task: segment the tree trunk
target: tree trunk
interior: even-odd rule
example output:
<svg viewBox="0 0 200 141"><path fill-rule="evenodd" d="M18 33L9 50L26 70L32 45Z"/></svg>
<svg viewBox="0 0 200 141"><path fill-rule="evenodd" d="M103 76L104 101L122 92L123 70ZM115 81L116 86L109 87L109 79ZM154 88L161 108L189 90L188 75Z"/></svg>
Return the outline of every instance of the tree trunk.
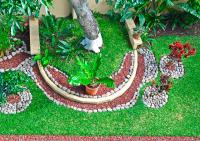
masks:
<svg viewBox="0 0 200 141"><path fill-rule="evenodd" d="M77 15L78 20L82 27L83 27L85 34L85 38L81 43L86 49L91 50L97 53L101 52L99 48L102 47L103 43L100 31L99 30L98 25L90 9L89 9L87 0L71 0L71 3Z"/></svg>

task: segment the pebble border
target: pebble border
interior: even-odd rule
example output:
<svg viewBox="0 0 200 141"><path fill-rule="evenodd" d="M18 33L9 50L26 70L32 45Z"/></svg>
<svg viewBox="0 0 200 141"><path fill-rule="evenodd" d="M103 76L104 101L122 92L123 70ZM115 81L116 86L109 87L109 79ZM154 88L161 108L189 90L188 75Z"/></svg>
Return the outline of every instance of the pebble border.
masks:
<svg viewBox="0 0 200 141"><path fill-rule="evenodd" d="M182 62L174 59L169 56L163 56L160 61L160 70L163 74L173 78L177 79L181 77L183 77L184 73L184 67ZM166 63L170 62L171 60L175 65L175 70L170 70L166 68Z"/></svg>
<svg viewBox="0 0 200 141"><path fill-rule="evenodd" d="M29 90L25 91L17 94L20 96L20 101L17 103L12 104L7 102L4 104L0 105L0 112L4 114L16 114L22 112L28 108L31 103L32 99L32 96Z"/></svg>
<svg viewBox="0 0 200 141"><path fill-rule="evenodd" d="M145 70L143 82L146 83L153 81L157 76L158 74L158 66L156 62L156 59L152 51L147 48L143 47L144 48L139 48L138 51L140 54L144 56L145 68Z"/></svg>
<svg viewBox="0 0 200 141"><path fill-rule="evenodd" d="M158 88L157 88L154 86L150 86L146 88L144 92L144 95L142 97L143 102L147 107L154 108L158 108L156 109L163 107L168 101L168 96L166 91L163 91L159 93Z"/></svg>
<svg viewBox="0 0 200 141"><path fill-rule="evenodd" d="M144 58L147 62L149 59L151 63L145 63L145 69L146 75L143 76L143 78L142 82L137 89L137 90L134 94L132 99L128 102L123 104L117 105L116 107L112 108L108 108L98 109L90 110L82 108L78 108L74 106L64 104L64 103L57 100L47 94L42 87L38 84L38 85L44 92L44 93L47 97L58 105L62 105L62 106L76 110L82 112L90 113L105 112L109 112L121 110L126 109L128 109L132 107L136 104L139 94L140 90L143 86L143 85L149 81L150 81L149 78L153 79L151 80L155 79L158 73L158 66L157 69L153 70L155 71L150 71L148 68L150 67L148 66L153 64L157 66L155 58L153 54L150 50L145 48L144 50L142 47L142 53L144 56Z"/></svg>
<svg viewBox="0 0 200 141"><path fill-rule="evenodd" d="M66 79L68 77L65 73L54 67L49 65L46 67L44 69L47 75L54 84L60 88L64 91L65 91L70 94L86 98L96 98L107 97L111 95L113 95L119 90L125 86L128 81L131 76L132 73L133 75L134 67L134 61L135 59L134 52L130 52L131 54L131 58L132 56L131 61L132 63L130 69L129 68L129 73L126 77L125 81L123 82L119 85L113 90L102 95L94 96L83 94L72 91L66 87L61 85L53 78L52 74L48 71L48 67L54 69L54 70L59 72L64 75L65 75ZM125 57L124 57L122 62L120 66L121 66L119 70L119 71L116 72L111 75L110 77L115 77L113 76L118 75L123 67L124 62L126 58L129 53L126 53Z"/></svg>

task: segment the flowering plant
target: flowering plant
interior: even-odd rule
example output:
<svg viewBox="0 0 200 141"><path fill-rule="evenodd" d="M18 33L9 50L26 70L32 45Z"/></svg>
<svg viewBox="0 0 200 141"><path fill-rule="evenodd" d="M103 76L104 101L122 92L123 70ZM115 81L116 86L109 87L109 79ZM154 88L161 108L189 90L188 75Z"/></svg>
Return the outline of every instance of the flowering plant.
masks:
<svg viewBox="0 0 200 141"><path fill-rule="evenodd" d="M173 44L169 45L169 49L171 50L170 56L174 57L175 58L180 60L181 58L182 60L183 55L185 58L189 58L188 57L196 54L196 49L191 47L191 45L189 43L183 44L180 42L174 42Z"/></svg>

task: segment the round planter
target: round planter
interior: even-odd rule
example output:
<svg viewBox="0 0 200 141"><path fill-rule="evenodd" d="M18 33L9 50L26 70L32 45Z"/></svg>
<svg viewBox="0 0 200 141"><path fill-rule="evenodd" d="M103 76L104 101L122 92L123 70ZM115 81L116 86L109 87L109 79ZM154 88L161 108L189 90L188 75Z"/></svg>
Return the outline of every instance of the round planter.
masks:
<svg viewBox="0 0 200 141"><path fill-rule="evenodd" d="M96 95L100 86L101 85L99 85L95 87L87 86L85 87L86 93L90 95Z"/></svg>
<svg viewBox="0 0 200 141"><path fill-rule="evenodd" d="M184 68L183 63L179 60L175 59L170 56L163 56L160 61L160 69L162 73L163 74L173 78L179 78L183 76L184 74Z"/></svg>
<svg viewBox="0 0 200 141"><path fill-rule="evenodd" d="M143 103L148 107L153 108L160 108L164 106L167 102L168 100L168 96L166 92L166 91L159 92L158 88L154 86L150 86L146 88L144 92L144 94L142 98L143 99Z"/></svg>
<svg viewBox="0 0 200 141"><path fill-rule="evenodd" d="M28 90L23 92L16 94L18 95L11 95L7 97L7 102L4 104L0 105L0 112L6 114L14 114L19 113L25 110L30 104L32 99L32 94L31 96L30 90L29 92Z"/></svg>

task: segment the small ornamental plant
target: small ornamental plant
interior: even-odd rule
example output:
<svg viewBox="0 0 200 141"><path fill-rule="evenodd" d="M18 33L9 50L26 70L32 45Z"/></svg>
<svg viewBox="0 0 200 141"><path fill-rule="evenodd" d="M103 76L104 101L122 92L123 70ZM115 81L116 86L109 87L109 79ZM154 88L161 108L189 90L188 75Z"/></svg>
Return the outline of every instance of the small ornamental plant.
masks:
<svg viewBox="0 0 200 141"><path fill-rule="evenodd" d="M181 61L181 60L183 57L185 58L189 58L187 57L192 56L196 54L196 49L191 47L191 45L189 43L183 44L180 42L174 42L173 44L169 45L169 49L171 50L170 56L180 61Z"/></svg>
<svg viewBox="0 0 200 141"><path fill-rule="evenodd" d="M152 85L156 87L157 89L158 87L158 92L160 92L160 93L164 91L169 92L172 87L173 84L172 81L171 81L169 76L165 75L162 74L160 77L160 84L157 84L156 81L152 81Z"/></svg>

